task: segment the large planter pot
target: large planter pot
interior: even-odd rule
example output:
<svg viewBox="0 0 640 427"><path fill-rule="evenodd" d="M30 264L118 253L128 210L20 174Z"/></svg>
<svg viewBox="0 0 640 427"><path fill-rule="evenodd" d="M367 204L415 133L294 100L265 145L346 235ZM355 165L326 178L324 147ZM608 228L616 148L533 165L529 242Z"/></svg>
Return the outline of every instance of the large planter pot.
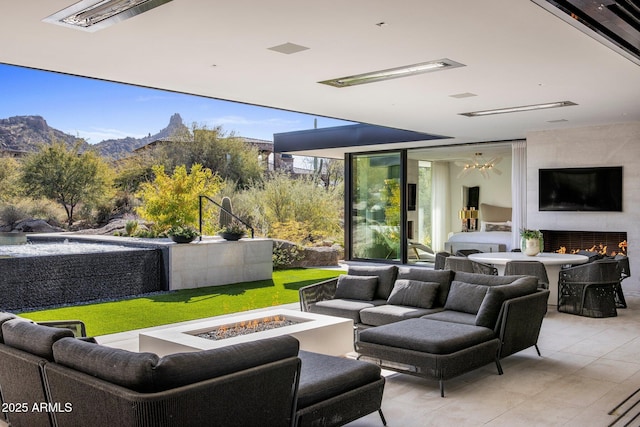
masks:
<svg viewBox="0 0 640 427"><path fill-rule="evenodd" d="M222 237L226 240L229 241L236 241L243 237L244 233L221 232L220 235Z"/></svg>
<svg viewBox="0 0 640 427"><path fill-rule="evenodd" d="M195 240L197 236L191 237L179 236L175 235L171 235L170 238L170 239L176 243L180 244L189 243Z"/></svg>

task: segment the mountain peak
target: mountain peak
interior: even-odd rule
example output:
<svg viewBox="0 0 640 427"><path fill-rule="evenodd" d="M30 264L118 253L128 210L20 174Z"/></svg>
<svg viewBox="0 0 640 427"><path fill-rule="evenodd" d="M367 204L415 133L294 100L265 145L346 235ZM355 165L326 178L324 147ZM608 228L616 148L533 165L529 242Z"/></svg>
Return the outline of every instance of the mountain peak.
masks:
<svg viewBox="0 0 640 427"><path fill-rule="evenodd" d="M70 147L83 140L50 127L42 116L34 115L32 116L16 116L5 119L0 119L0 149L32 152L37 151L42 144L51 144L56 141L63 141ZM106 140L93 145L103 157L120 158L127 156L136 149L159 139L166 139L177 133L187 129L179 113L175 113L170 118L168 126L157 133L143 138L126 137L126 138ZM82 149L89 149L89 145L84 141Z"/></svg>
<svg viewBox="0 0 640 427"><path fill-rule="evenodd" d="M175 127L180 127L184 126L184 124L182 118L179 113L176 113L171 116L168 127L170 128Z"/></svg>

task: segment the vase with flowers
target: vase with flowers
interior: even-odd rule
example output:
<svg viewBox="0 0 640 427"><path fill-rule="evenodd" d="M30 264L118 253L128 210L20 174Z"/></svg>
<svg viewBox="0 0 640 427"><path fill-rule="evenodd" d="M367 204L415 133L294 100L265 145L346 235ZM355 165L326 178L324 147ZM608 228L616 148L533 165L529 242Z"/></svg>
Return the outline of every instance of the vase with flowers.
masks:
<svg viewBox="0 0 640 427"><path fill-rule="evenodd" d="M543 250L544 246L543 234L539 230L527 229L522 229L520 233L521 239L521 251L529 256L535 256Z"/></svg>

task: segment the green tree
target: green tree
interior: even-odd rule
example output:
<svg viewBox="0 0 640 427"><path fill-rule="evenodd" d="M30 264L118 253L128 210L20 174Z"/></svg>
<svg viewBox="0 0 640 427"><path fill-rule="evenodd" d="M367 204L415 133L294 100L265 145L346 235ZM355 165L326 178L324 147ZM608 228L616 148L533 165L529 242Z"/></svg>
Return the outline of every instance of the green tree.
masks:
<svg viewBox="0 0 640 427"><path fill-rule="evenodd" d="M247 188L251 183L260 182L264 172L264 168L259 158L258 150L232 134L228 135L219 127L212 129L193 127L191 132L180 133L172 136L171 141L160 145L153 152L157 164L163 164L167 170L172 170L179 165L184 165L188 168L195 164L200 164L204 167L210 169L222 178L235 182L238 188Z"/></svg>
<svg viewBox="0 0 640 427"><path fill-rule="evenodd" d="M198 226L199 210L199 195L205 195L212 196L218 193L222 185L222 180L210 170L199 164L194 164L188 173L185 165L177 166L171 176L165 174L165 167L161 165L154 166L153 170L155 177L153 181L142 183L138 195L144 204L136 209L137 213L146 220L153 221L158 232L163 232L174 226ZM213 215L212 207L205 205L205 215L209 216Z"/></svg>
<svg viewBox="0 0 640 427"><path fill-rule="evenodd" d="M114 184L117 190L124 193L132 194L137 192L141 183L152 181L154 176L152 168L156 164L163 164L153 157L150 152L143 152L143 153L125 158L118 161L116 168L116 176L114 180Z"/></svg>
<svg viewBox="0 0 640 427"><path fill-rule="evenodd" d="M67 217L67 222L70 227L74 220L74 211L78 204L92 205L110 197L112 189L112 181L109 167L106 162L93 151L79 152L79 145L69 149L63 142L56 142L27 157L23 166L21 180L29 196L34 197L44 197L55 201L64 207Z"/></svg>
<svg viewBox="0 0 640 427"><path fill-rule="evenodd" d="M20 173L20 165L16 159L9 157L0 157L0 187L3 191L0 191L0 202L6 202L17 195Z"/></svg>

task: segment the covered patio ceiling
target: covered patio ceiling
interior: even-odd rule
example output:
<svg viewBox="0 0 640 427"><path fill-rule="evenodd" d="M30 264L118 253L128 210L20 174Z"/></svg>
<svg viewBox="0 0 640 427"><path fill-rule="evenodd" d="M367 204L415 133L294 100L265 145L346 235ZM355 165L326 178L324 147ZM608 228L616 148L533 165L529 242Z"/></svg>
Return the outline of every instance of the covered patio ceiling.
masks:
<svg viewBox="0 0 640 427"><path fill-rule="evenodd" d="M373 0L302 2L293 0L216 2L205 0L173 0L142 14L92 33L42 21L75 1L71 0L37 0L7 2L0 17L0 62L10 64L233 101L448 137L444 140L414 141L394 144L387 147L414 147L523 139L529 131L598 125L640 120L640 68L637 62L577 29L530 0L449 1L403 0L396 2ZM340 88L324 85L320 81L447 58L464 66L379 82ZM461 113L558 101L572 101L576 106L468 118ZM379 145L304 151L305 155L342 156L345 151L379 149Z"/></svg>

